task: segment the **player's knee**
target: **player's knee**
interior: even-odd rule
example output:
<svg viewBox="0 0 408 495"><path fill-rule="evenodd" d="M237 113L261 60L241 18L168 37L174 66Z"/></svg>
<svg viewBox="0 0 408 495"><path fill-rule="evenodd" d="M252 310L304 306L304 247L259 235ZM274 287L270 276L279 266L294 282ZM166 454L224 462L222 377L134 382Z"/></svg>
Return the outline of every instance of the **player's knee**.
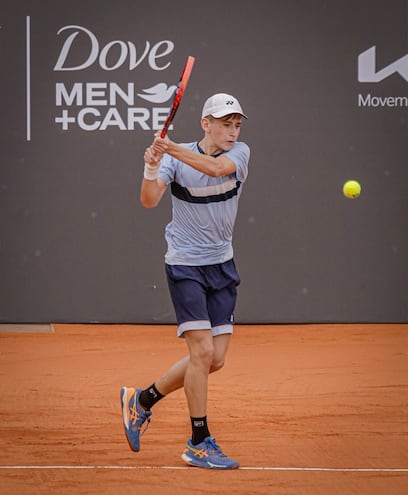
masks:
<svg viewBox="0 0 408 495"><path fill-rule="evenodd" d="M198 363L204 368L210 369L211 365L213 361L214 353L214 347L210 345L202 345L191 354L192 359Z"/></svg>
<svg viewBox="0 0 408 495"><path fill-rule="evenodd" d="M209 346L203 349L202 348L202 353L201 358L202 356L202 361L209 369L211 366L211 364L213 360L214 354L214 348L211 346Z"/></svg>
<svg viewBox="0 0 408 495"><path fill-rule="evenodd" d="M214 357L214 358L211 364L210 371L212 373L217 371L223 368L225 363L225 360L220 358Z"/></svg>

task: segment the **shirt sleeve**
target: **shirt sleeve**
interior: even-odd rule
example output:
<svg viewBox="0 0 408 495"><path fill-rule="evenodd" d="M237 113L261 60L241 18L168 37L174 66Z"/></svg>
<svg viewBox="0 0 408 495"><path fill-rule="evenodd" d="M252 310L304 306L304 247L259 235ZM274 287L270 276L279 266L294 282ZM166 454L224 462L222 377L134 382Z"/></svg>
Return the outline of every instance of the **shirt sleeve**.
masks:
<svg viewBox="0 0 408 495"><path fill-rule="evenodd" d="M168 154L164 154L160 163L159 176L165 183L167 185L174 181L176 165L176 160Z"/></svg>
<svg viewBox="0 0 408 495"><path fill-rule="evenodd" d="M248 173L248 167L250 155L250 148L245 143L241 142L236 142L232 149L226 152L224 156L226 156L234 162L236 166L236 176L238 181L243 182L246 180Z"/></svg>

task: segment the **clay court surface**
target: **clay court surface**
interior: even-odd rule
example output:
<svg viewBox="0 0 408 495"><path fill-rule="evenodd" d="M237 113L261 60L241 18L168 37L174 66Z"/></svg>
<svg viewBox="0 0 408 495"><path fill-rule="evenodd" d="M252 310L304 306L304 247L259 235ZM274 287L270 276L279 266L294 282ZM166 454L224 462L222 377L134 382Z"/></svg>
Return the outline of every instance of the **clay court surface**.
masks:
<svg viewBox="0 0 408 495"><path fill-rule="evenodd" d="M241 462L241 469L228 472L202 470L186 466L180 457L190 430L186 401L183 391L178 391L154 406L151 426L142 439L142 451L137 454L129 450L122 427L119 393L121 385L146 387L174 361L185 354L185 343L175 337L175 326L97 325L56 324L48 332L0 331L0 494L56 494L60 495L217 494L329 495L371 494L403 495L408 493L408 325L309 325L237 326L225 368L210 377L209 420L211 431L226 453Z"/></svg>

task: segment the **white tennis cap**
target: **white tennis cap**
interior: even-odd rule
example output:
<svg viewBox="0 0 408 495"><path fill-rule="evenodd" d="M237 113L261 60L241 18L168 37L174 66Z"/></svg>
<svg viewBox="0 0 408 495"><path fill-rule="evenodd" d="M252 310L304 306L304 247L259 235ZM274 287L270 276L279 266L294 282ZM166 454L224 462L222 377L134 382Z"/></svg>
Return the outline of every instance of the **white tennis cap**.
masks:
<svg viewBox="0 0 408 495"><path fill-rule="evenodd" d="M248 118L243 112L241 106L236 98L231 95L223 93L218 93L208 98L204 104L202 114L202 118L206 117L210 115L216 118L220 118L228 115L236 113L241 114L244 118Z"/></svg>

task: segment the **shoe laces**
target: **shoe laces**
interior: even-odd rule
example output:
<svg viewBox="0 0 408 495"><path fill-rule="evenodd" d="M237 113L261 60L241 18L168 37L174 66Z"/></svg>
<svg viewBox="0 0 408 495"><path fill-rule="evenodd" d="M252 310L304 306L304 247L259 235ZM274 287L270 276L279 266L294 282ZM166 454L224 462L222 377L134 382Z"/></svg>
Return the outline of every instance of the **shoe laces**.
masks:
<svg viewBox="0 0 408 495"><path fill-rule="evenodd" d="M152 411L148 410L144 410L141 406L137 407L136 393L135 393L133 405L130 408L130 420L135 427L140 430L140 436L142 436L147 429L151 420ZM145 426L142 431L142 425L146 422Z"/></svg>
<svg viewBox="0 0 408 495"><path fill-rule="evenodd" d="M215 454L220 457L227 457L222 451L220 446L216 443L216 439L212 437L207 437L204 441L207 447L207 450Z"/></svg>

